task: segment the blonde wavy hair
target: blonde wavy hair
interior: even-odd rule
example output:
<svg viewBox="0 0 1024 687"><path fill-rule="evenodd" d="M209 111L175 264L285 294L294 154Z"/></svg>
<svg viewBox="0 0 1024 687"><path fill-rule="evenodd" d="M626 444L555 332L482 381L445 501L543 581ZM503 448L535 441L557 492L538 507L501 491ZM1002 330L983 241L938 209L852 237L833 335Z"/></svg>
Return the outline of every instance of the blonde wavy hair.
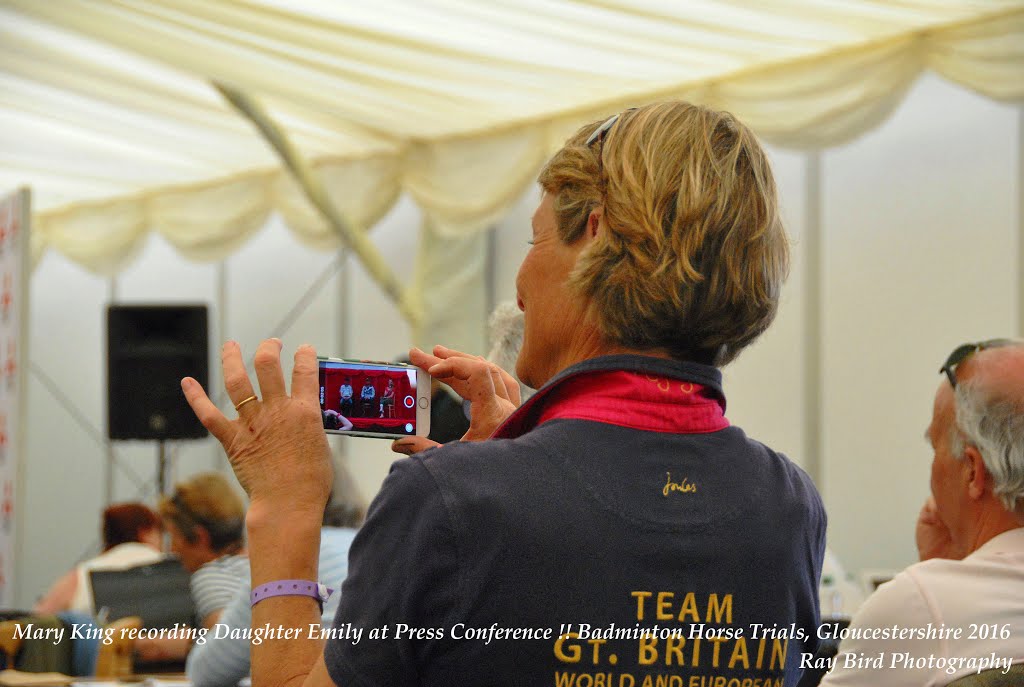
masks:
<svg viewBox="0 0 1024 687"><path fill-rule="evenodd" d="M197 535L196 529L200 526L206 529L210 536L211 549L221 553L230 553L240 549L244 541L244 529L245 507L242 500L226 478L221 473L209 472L195 475L187 481L177 484L173 495L163 497L158 504L158 511L163 519L174 524L188 542L195 543Z"/></svg>
<svg viewBox="0 0 1024 687"><path fill-rule="evenodd" d="M766 330L776 315L781 287L789 271L789 244L780 217L775 183L767 157L752 132L730 114L683 102L666 102L625 111L601 140L585 145L602 121L584 125L544 167L538 182L552 196L560 239L569 245L583 236L590 212L602 204L608 231L601 231L580 257L569 282L587 298L603 335L610 341L638 350L665 349L672 357L724 365Z"/></svg>

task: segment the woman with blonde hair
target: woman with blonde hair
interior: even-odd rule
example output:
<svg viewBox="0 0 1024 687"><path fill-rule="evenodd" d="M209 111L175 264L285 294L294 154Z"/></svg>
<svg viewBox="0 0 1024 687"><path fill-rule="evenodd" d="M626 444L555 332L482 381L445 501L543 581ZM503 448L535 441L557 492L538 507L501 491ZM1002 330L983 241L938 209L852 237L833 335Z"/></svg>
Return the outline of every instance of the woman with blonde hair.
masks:
<svg viewBox="0 0 1024 687"><path fill-rule="evenodd" d="M253 685L353 685L725 684L796 684L801 652L813 651L818 615L817 584L824 548L825 518L821 500L807 475L782 455L751 439L726 419L720 367L731 361L772 323L788 267L788 248L768 159L752 133L731 115L688 103L670 102L639 107L582 127L544 167L539 179L544 195L533 218L531 247L516 277L517 300L526 322L516 370L521 381L539 390L522 408L513 378L484 360L439 347L430 355L414 349L410 358L472 402L471 438L396 461L355 541L335 629L392 627L388 641L298 643L253 647ZM328 450L318 417L316 353L308 345L297 349L290 396L280 367L281 342L268 339L256 349L255 366L262 398L256 400L237 344L228 341L223 352L225 383L241 417L228 421L194 380L183 379L183 390L199 418L222 443L252 502L247 516L254 586L265 589L292 579L315 579L316 525L328 494ZM314 622L315 600L300 593L255 601L253 624Z"/></svg>
<svg viewBox="0 0 1024 687"><path fill-rule="evenodd" d="M221 473L209 472L198 474L176 485L173 494L161 499L159 510L171 539L171 551L179 557L184 567L192 574L190 585L199 621L205 627L212 628L223 608L232 597L240 581L248 577L248 561L245 550L244 535L245 504Z"/></svg>
<svg viewBox="0 0 1024 687"><path fill-rule="evenodd" d="M245 507L242 500L226 478L219 472L198 473L175 486L174 492L160 500L158 509L170 538L170 549L180 560L184 568L190 573L189 586L199 625L208 630L214 627L223 611L237 590L249 577L249 562L245 551L244 529ZM136 657L145 662L183 661L192 647L192 638L185 632L168 637L140 638L135 642Z"/></svg>

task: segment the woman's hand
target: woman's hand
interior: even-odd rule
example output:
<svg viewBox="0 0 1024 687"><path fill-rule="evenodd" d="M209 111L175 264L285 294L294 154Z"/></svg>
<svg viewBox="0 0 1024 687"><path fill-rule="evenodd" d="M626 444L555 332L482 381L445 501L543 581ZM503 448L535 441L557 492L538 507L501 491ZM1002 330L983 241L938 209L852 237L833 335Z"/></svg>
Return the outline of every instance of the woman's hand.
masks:
<svg viewBox="0 0 1024 687"><path fill-rule="evenodd" d="M416 348L410 350L410 359L413 364L427 372L436 379L447 384L463 398L470 401L470 427L462 441L477 441L487 439L520 405L519 384L509 373L485 359L441 346L435 346L432 355ZM391 446L394 451L410 455L439 444L422 437L411 437L398 440Z"/></svg>
<svg viewBox="0 0 1024 687"><path fill-rule="evenodd" d="M223 377L227 392L238 413L238 419L230 420L211 402L202 386L192 378L183 379L181 385L186 398L199 420L223 445L236 476L250 498L250 518L253 514L280 517L283 513L316 512L319 519L330 493L333 475L326 436L323 429L319 403L318 365L315 350L309 345L300 346L295 354L290 396L285 385L280 359L282 345L279 339L267 339L257 347L254 364L259 385L259 395L252 388L237 342L229 341L222 348Z"/></svg>

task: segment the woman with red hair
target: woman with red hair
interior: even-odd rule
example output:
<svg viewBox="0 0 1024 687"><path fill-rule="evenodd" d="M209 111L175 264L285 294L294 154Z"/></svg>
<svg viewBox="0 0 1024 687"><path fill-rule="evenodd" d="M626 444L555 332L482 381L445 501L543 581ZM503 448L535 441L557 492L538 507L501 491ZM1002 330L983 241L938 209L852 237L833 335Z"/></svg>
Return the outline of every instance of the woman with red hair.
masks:
<svg viewBox="0 0 1024 687"><path fill-rule="evenodd" d="M81 563L58 580L37 603L33 612L37 614L53 614L66 611L74 611L94 615L95 611L89 573L94 570L116 570L154 563L162 559L161 546L162 530L159 515L142 503L125 503L110 506L104 510L102 523L103 551L100 555Z"/></svg>

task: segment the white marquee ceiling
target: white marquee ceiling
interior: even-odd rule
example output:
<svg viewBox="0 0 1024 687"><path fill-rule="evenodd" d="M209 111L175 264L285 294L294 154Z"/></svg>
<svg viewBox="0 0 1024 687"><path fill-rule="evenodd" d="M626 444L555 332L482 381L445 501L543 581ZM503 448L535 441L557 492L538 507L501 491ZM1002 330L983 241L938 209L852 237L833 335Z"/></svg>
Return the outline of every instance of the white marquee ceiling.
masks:
<svg viewBox="0 0 1024 687"><path fill-rule="evenodd" d="M227 104L210 82L226 84L259 102L315 168L334 202L356 230L372 227L403 190L415 197L438 236L476 232L496 219L532 180L544 158L582 121L628 105L679 96L732 110L772 143L815 148L848 140L882 121L925 68L994 99L1024 101L1024 0L777 0L767 3L750 0L375 0L371 2L296 0L0 0L0 189L31 185L36 203L33 256L52 248L96 272L113 273L136 251L149 231L158 231L189 258L213 260L239 247L275 209L302 240L325 248L338 246L339 237L309 205L254 127Z"/></svg>

